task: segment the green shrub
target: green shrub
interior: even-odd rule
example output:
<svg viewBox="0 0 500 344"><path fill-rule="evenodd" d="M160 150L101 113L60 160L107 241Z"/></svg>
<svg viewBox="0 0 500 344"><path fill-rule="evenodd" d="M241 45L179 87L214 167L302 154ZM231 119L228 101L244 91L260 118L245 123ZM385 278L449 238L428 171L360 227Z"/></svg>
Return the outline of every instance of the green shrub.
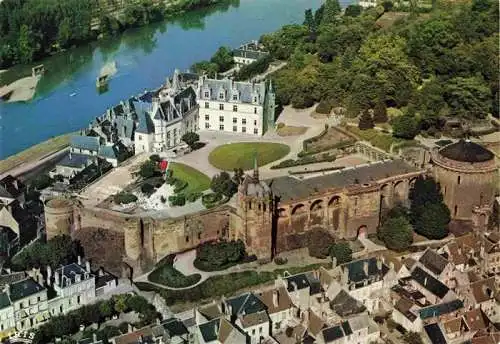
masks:
<svg viewBox="0 0 500 344"><path fill-rule="evenodd" d="M178 179L176 179L173 185L174 185L174 193L178 194L179 193L183 191L183 190L187 188L188 184L188 183L182 180Z"/></svg>
<svg viewBox="0 0 500 344"><path fill-rule="evenodd" d="M141 187L141 192L146 195L149 196L153 194L155 190L155 187L152 185L148 183L144 183Z"/></svg>
<svg viewBox="0 0 500 344"><path fill-rule="evenodd" d="M186 202L186 200L185 195L181 194L177 195L169 196L169 199L168 197L169 203L173 206L184 206Z"/></svg>
<svg viewBox="0 0 500 344"><path fill-rule="evenodd" d="M196 258L193 265L200 270L205 271L215 271L224 270L243 261L246 256L245 246L241 239L237 241L225 241L210 243L204 243L197 247Z"/></svg>
<svg viewBox="0 0 500 344"><path fill-rule="evenodd" d="M116 204L127 204L138 201L137 200L137 197L134 195L130 193L125 192L121 192L117 194L116 194L113 199Z"/></svg>
<svg viewBox="0 0 500 344"><path fill-rule="evenodd" d="M240 70L237 73L235 77L236 80L247 80L259 74L263 73L267 70L269 66L272 61L272 57L269 55L261 58L254 62L247 65L242 66Z"/></svg>
<svg viewBox="0 0 500 344"><path fill-rule="evenodd" d="M208 193L210 194L203 195L202 198L202 204L207 208L211 208L216 206L220 204L221 200L223 199L223 195L219 193Z"/></svg>
<svg viewBox="0 0 500 344"><path fill-rule="evenodd" d="M348 242L342 241L343 242L338 242L332 245L330 249L330 255L332 258L336 258L337 265L338 264L343 264L351 261L352 259L352 253L353 253Z"/></svg>
<svg viewBox="0 0 500 344"><path fill-rule="evenodd" d="M330 114L333 107L328 101L324 101L323 99L316 107L316 112L322 114Z"/></svg>
<svg viewBox="0 0 500 344"><path fill-rule="evenodd" d="M149 159L154 162L158 162L162 160L161 159L159 155L158 154L154 154L150 156Z"/></svg>
<svg viewBox="0 0 500 344"><path fill-rule="evenodd" d="M194 202L204 195L200 192L194 192L192 193L188 193L185 195L187 203L188 202Z"/></svg>
<svg viewBox="0 0 500 344"><path fill-rule="evenodd" d="M274 263L277 265L284 265L288 262L287 258L281 257L280 258L279 256L274 258Z"/></svg>

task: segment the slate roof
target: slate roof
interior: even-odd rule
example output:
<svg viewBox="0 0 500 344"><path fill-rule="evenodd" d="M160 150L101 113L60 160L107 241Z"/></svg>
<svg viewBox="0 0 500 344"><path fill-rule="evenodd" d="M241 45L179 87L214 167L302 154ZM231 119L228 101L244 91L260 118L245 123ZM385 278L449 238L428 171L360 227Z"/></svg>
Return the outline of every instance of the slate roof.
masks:
<svg viewBox="0 0 500 344"><path fill-rule="evenodd" d="M360 302L351 296L347 292L342 289L335 297L330 303L330 308L342 317L346 317L355 314L363 313L366 309L364 305Z"/></svg>
<svg viewBox="0 0 500 344"><path fill-rule="evenodd" d="M93 151L98 151L100 146L100 142L98 137L85 136L81 135L73 135L70 140L70 144L72 148L83 149Z"/></svg>
<svg viewBox="0 0 500 344"><path fill-rule="evenodd" d="M413 306L414 304L410 301L404 298L400 298L396 303L395 308L397 310L412 322L416 320L417 319L417 315L416 315L410 310Z"/></svg>
<svg viewBox="0 0 500 344"><path fill-rule="evenodd" d="M219 338L218 337L219 328L221 320L221 318L216 318L218 319L215 319L199 325L199 329L204 341L205 342L209 342L214 341Z"/></svg>
<svg viewBox="0 0 500 344"><path fill-rule="evenodd" d="M57 165L75 168L85 168L89 159L89 156L87 155L75 153L68 153Z"/></svg>
<svg viewBox="0 0 500 344"><path fill-rule="evenodd" d="M315 277L312 272L305 272L307 273L302 273L290 276L285 278L287 282L287 290L290 292L294 291L295 287L299 290L309 287L310 289L310 295L314 295L321 292L321 284L318 278Z"/></svg>
<svg viewBox="0 0 500 344"><path fill-rule="evenodd" d="M280 201L285 201L305 198L318 191L330 188L340 188L355 185L360 185L393 176L417 171L418 170L401 160L391 160L356 166L358 167L339 170L326 175L301 180L297 178L288 176L280 177L266 181L271 188L273 194L280 197Z"/></svg>
<svg viewBox="0 0 500 344"><path fill-rule="evenodd" d="M72 284L76 283L76 275L80 275L83 282L86 273L86 269L76 263L72 263L68 265L67 265L56 270L55 274L56 273L61 275L61 274L65 276L65 278L62 278L60 282L62 287L66 287L70 285L69 283L68 285L68 279Z"/></svg>
<svg viewBox="0 0 500 344"><path fill-rule="evenodd" d="M490 151L482 146L476 143L472 142L468 140L461 140L457 142L446 146L439 151L440 154L445 157L457 161L475 163L488 161L494 159L494 154Z"/></svg>
<svg viewBox="0 0 500 344"><path fill-rule="evenodd" d="M146 110L141 108L137 110L138 120L138 125L135 132L140 133L147 134L154 133L154 125L152 120L150 116L146 111Z"/></svg>
<svg viewBox="0 0 500 344"><path fill-rule="evenodd" d="M10 297L11 301L15 302L16 301L37 293L45 289L32 278L28 278L21 281L10 284Z"/></svg>
<svg viewBox="0 0 500 344"><path fill-rule="evenodd" d="M100 147L98 154L99 156L111 159L118 159L119 153L119 149L118 145L104 145Z"/></svg>
<svg viewBox="0 0 500 344"><path fill-rule="evenodd" d="M100 276L96 272L94 275L96 276L95 285L96 288L100 288L103 287L109 282L116 279L117 278L113 275L107 272L104 272L104 275Z"/></svg>
<svg viewBox="0 0 500 344"><path fill-rule="evenodd" d="M442 298L448 293L449 289L448 287L425 271L417 266L411 273L411 277L418 283L430 292L440 298Z"/></svg>
<svg viewBox="0 0 500 344"><path fill-rule="evenodd" d="M188 334L188 330L180 320L175 318L170 318L161 323L161 324L165 330L171 337L180 336L184 336Z"/></svg>
<svg viewBox="0 0 500 344"><path fill-rule="evenodd" d="M456 311L460 309L464 306L462 301L457 299L450 302L443 303L434 305L420 309L419 312L420 318L424 320L430 318L440 316L444 314L448 314Z"/></svg>
<svg viewBox="0 0 500 344"><path fill-rule="evenodd" d="M424 328L432 344L445 344L447 343L445 338L442 332L437 323L432 323L434 324L426 325Z"/></svg>
<svg viewBox="0 0 500 344"><path fill-rule="evenodd" d="M265 323L270 322L269 316L265 310L263 310L258 312L244 315L241 315L239 318L243 327L246 328L254 326Z"/></svg>
<svg viewBox="0 0 500 344"><path fill-rule="evenodd" d="M119 137L125 137L131 139L133 136L134 128L135 124L133 120L131 119L126 118L122 117L116 117L113 121L113 122L116 127L117 133Z"/></svg>
<svg viewBox="0 0 500 344"><path fill-rule="evenodd" d="M221 317L223 314L219 308L216 304L212 304L210 305L209 305L198 308L198 312L202 314L206 319L211 320Z"/></svg>
<svg viewBox="0 0 500 344"><path fill-rule="evenodd" d="M381 264L381 270L378 269L377 262L377 258L371 257L372 258L362 259L350 262L343 265L343 269L348 269L348 274L349 282L360 283L366 280L375 279L380 279L384 277L390 269L384 264ZM364 268L366 262L368 268L367 270L368 274L367 275Z"/></svg>
<svg viewBox="0 0 500 344"><path fill-rule="evenodd" d="M0 309L2 309L10 305L11 303L8 294L4 292L0 292Z"/></svg>
<svg viewBox="0 0 500 344"><path fill-rule="evenodd" d="M289 309L293 306L293 304L285 288L280 286L279 288L263 291L259 296L259 297L265 305L269 314L273 314L284 310ZM274 300L274 295L276 295L277 305L275 305Z"/></svg>
<svg viewBox="0 0 500 344"><path fill-rule="evenodd" d="M443 271L448 263L448 261L443 257L437 253L433 250L428 248L424 253L419 260L419 262L432 272L437 275L440 275Z"/></svg>
<svg viewBox="0 0 500 344"><path fill-rule="evenodd" d="M237 93L239 96L239 103L246 103L253 104L253 95L259 95L257 104L262 105L264 101L265 91L265 82L256 83L244 82L234 82L229 79L217 80L208 78L203 80L201 87L202 95L206 90L210 90L211 95L210 99L214 101L219 101L228 102L232 101L232 97L233 93ZM224 99L220 98L220 93L224 93Z"/></svg>
<svg viewBox="0 0 500 344"><path fill-rule="evenodd" d="M246 293L233 298L227 299L226 302L230 307L231 315L236 316L242 314L246 314L245 315L259 312L265 310L266 308L263 302L256 296L252 293Z"/></svg>

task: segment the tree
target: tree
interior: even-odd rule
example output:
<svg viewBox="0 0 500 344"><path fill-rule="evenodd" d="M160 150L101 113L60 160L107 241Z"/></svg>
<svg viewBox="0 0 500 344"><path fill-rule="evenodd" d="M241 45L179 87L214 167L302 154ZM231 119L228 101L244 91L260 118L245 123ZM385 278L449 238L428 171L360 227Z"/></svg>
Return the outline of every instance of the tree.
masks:
<svg viewBox="0 0 500 344"><path fill-rule="evenodd" d="M226 47L220 47L217 51L212 57L210 61L212 63L216 64L218 67L218 72L224 72L230 69L234 63L232 53L230 49Z"/></svg>
<svg viewBox="0 0 500 344"><path fill-rule="evenodd" d="M20 62L25 64L30 63L33 59L35 52L35 44L32 31L30 29L27 25L21 25L19 33L19 37L17 45L18 47L18 57Z"/></svg>
<svg viewBox="0 0 500 344"><path fill-rule="evenodd" d="M230 176L227 172L224 171L219 174L213 177L211 183L211 189L215 192L226 196L227 197L232 197L237 190L237 185Z"/></svg>
<svg viewBox="0 0 500 344"><path fill-rule="evenodd" d="M424 206L417 207L413 207L412 215L413 223L415 231L429 239L442 239L448 235L448 224L451 218L449 209L444 203L440 202L438 203L429 203Z"/></svg>
<svg viewBox="0 0 500 344"><path fill-rule="evenodd" d="M374 123L384 123L388 121L387 109L386 105L384 101L380 101L375 104L374 111L373 119Z"/></svg>
<svg viewBox="0 0 500 344"><path fill-rule="evenodd" d="M187 132L182 136L181 140L184 142L192 149L199 140L200 138L199 134L198 134L194 132Z"/></svg>
<svg viewBox="0 0 500 344"><path fill-rule="evenodd" d="M409 198L411 202L410 215L414 230L418 233L430 239L442 239L448 234L448 230L447 226L451 218L449 209L443 201L443 197L440 192L439 185L431 178L418 178L410 192Z"/></svg>
<svg viewBox="0 0 500 344"><path fill-rule="evenodd" d="M158 167L156 162L151 160L148 160L142 164L139 171L139 175L144 179L147 179L159 174L160 172L159 167Z"/></svg>
<svg viewBox="0 0 500 344"><path fill-rule="evenodd" d="M334 243L334 238L327 232L319 230L315 230L306 234L307 236L307 242L308 252L311 257L319 258L321 259L325 258L329 255L329 251L331 247Z"/></svg>
<svg viewBox="0 0 500 344"><path fill-rule="evenodd" d="M219 68L217 64L204 60L206 61L201 61L196 63L192 65L192 68L195 73L202 74L206 74L211 77L215 77L215 75L218 71Z"/></svg>
<svg viewBox="0 0 500 344"><path fill-rule="evenodd" d="M413 232L411 224L405 215L405 211L398 209L389 213L388 217L378 229L378 236L380 240L384 241L386 247L392 250L400 252L405 250L413 243Z"/></svg>
<svg viewBox="0 0 500 344"><path fill-rule="evenodd" d="M154 193L155 189L155 188L152 184L148 183L144 183L141 187L141 192L148 196L152 195Z"/></svg>
<svg viewBox="0 0 500 344"><path fill-rule="evenodd" d="M346 16L355 17L359 16L360 15L362 11L362 7L360 5L354 4L355 5L350 5L346 7L344 15Z"/></svg>
<svg viewBox="0 0 500 344"><path fill-rule="evenodd" d="M404 114L404 115L394 118L391 123L393 131L393 136L400 138L411 140L418 134L419 130L419 123L417 118L413 115L408 114Z"/></svg>
<svg viewBox="0 0 500 344"><path fill-rule="evenodd" d="M367 109L363 111L359 118L358 127L361 130L373 129L374 125L373 119L368 109Z"/></svg>
<svg viewBox="0 0 500 344"><path fill-rule="evenodd" d="M330 248L329 254L330 253L331 258L336 258L336 263L339 264L343 264L351 261L352 259L352 250L350 247L348 242L342 241L343 242L338 242L333 244Z"/></svg>
<svg viewBox="0 0 500 344"><path fill-rule="evenodd" d="M313 16L312 9L306 9L305 12L305 19L303 24L307 27L311 35L316 33L316 23Z"/></svg>
<svg viewBox="0 0 500 344"><path fill-rule="evenodd" d="M492 97L491 90L480 76L466 78L460 77L454 78L448 81L445 87L444 98L448 104L452 114L462 118L474 119L475 118L485 118L492 108Z"/></svg>
<svg viewBox="0 0 500 344"><path fill-rule="evenodd" d="M331 23L335 23L337 21L337 17L340 15L341 11L341 7L338 1L339 0L326 0L323 6L324 6L323 15L321 23L323 25Z"/></svg>

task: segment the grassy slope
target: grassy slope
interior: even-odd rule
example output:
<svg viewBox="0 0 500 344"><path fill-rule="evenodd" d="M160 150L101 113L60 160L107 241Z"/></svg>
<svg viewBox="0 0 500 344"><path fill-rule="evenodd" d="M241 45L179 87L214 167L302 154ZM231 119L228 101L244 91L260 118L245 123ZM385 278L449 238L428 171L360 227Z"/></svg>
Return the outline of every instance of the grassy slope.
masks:
<svg viewBox="0 0 500 344"><path fill-rule="evenodd" d="M33 162L39 160L48 155L69 146L70 138L74 133L70 133L54 137L48 140L33 146L25 150L0 161L0 173L3 173L21 164L28 162Z"/></svg>
<svg viewBox="0 0 500 344"><path fill-rule="evenodd" d="M184 191L183 189L183 193L188 193L201 192L207 190L210 186L211 179L201 172L187 165L180 163L174 162L170 164L169 168L173 173L174 177L188 183L188 185Z"/></svg>
<svg viewBox="0 0 500 344"><path fill-rule="evenodd" d="M277 143L247 142L222 145L218 147L211 152L209 156L209 162L214 166L222 170L232 171L236 168L242 168L244 171L253 168L254 155L257 153L258 165L262 166L285 157L290 151L290 147L286 145Z"/></svg>

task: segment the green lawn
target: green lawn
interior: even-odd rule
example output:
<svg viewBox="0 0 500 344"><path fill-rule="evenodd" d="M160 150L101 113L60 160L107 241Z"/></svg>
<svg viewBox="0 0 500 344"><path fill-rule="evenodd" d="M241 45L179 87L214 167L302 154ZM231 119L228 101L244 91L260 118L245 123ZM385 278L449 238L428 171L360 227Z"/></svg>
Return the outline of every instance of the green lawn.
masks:
<svg viewBox="0 0 500 344"><path fill-rule="evenodd" d="M221 170L232 171L236 168L241 168L244 170L249 170L253 168L255 154L257 154L258 165L262 166L285 157L290 151L290 147L286 145L277 143L249 142L222 145L216 148L209 154L209 161L212 165Z"/></svg>
<svg viewBox="0 0 500 344"><path fill-rule="evenodd" d="M347 126L346 129L350 132L359 137L363 140L370 142L373 146L377 147L385 151L389 152L390 148L393 143L398 143L404 141L398 138L394 138L391 134L387 134L375 129L360 130L357 126Z"/></svg>
<svg viewBox="0 0 500 344"><path fill-rule="evenodd" d="M169 287L176 288L185 288L193 285L197 283L201 278L201 274L194 274L187 276L184 275L173 267L173 260L176 255L172 255L168 257L167 256L166 261L160 263L158 267L153 271L149 274L148 279L149 281L164 285Z"/></svg>
<svg viewBox="0 0 500 344"><path fill-rule="evenodd" d="M210 178L201 172L187 165L181 163L173 162L169 164L169 170L173 172L173 177L188 183L187 187L181 191L186 194L191 193L202 192L206 190L210 187Z"/></svg>

